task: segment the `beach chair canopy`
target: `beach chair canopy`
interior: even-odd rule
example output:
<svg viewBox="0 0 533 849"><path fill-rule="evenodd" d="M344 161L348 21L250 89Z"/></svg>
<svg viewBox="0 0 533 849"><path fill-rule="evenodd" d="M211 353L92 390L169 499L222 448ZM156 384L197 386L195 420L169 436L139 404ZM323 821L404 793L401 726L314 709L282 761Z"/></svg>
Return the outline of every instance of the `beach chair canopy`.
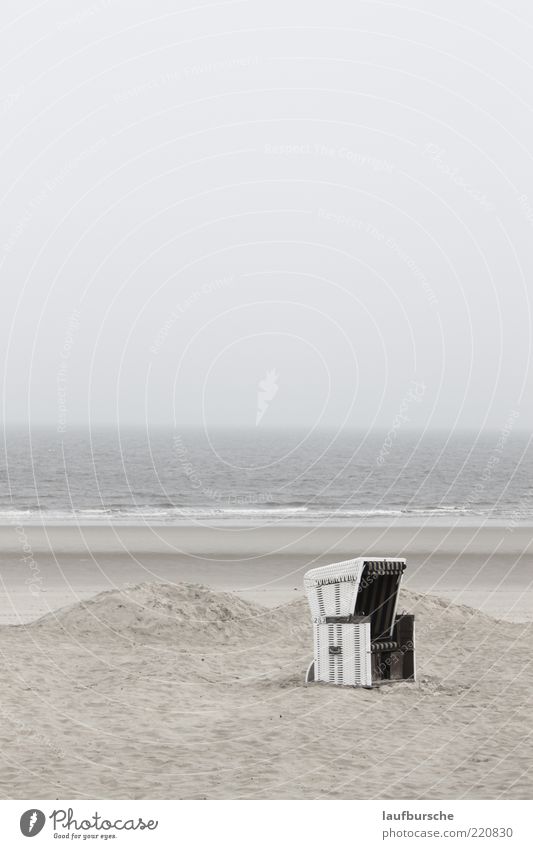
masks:
<svg viewBox="0 0 533 849"><path fill-rule="evenodd" d="M333 619L370 616L372 639L386 638L392 635L401 579L406 567L406 559L378 558L366 558L362 557L312 569L304 575L304 585L314 621Z"/></svg>

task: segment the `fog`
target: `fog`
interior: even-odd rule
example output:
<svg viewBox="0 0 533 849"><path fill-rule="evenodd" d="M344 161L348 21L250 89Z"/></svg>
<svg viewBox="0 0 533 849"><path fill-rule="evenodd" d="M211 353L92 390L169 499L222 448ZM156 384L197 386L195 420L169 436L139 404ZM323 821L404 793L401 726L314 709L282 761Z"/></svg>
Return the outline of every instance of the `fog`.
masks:
<svg viewBox="0 0 533 849"><path fill-rule="evenodd" d="M52 425L60 430L81 425L140 425L389 428L401 413L412 427L499 429L513 416L518 429L529 429L533 420L531 384L531 304L533 211L532 10L512 1L503 9L481 2L411 3L409 8L381 2L286 3L239 2L178 4L157 0L35 4L21 0L6 3L1 36L1 292L0 339L3 374L3 420L9 424Z"/></svg>

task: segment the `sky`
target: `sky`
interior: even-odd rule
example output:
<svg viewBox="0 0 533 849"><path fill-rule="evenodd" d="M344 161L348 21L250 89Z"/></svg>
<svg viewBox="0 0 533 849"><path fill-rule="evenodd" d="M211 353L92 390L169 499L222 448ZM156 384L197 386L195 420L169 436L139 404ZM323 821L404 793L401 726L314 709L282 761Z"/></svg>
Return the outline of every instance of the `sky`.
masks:
<svg viewBox="0 0 533 849"><path fill-rule="evenodd" d="M356 2L182 2L106 0L31 2L6 2L0 36L0 112L3 128L0 144L0 362L2 366L2 418L6 424L55 426L59 432L80 425L243 427L316 428L390 428L401 416L409 428L503 430L511 417L517 429L529 430L533 422L531 383L531 283L533 268L533 110L531 45L533 9L512 0L503 7L488 2Z"/></svg>

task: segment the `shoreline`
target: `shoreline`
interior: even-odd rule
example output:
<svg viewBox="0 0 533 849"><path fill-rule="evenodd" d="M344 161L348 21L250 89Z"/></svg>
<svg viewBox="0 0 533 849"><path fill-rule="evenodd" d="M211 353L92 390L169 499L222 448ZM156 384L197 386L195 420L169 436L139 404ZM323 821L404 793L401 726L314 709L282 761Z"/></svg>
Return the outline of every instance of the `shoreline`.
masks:
<svg viewBox="0 0 533 849"><path fill-rule="evenodd" d="M272 607L303 597L303 574L310 568L359 556L396 556L408 559L404 583L406 589L441 597L455 604L465 604L500 619L522 622L533 621L533 526L525 525L508 532L504 526L383 525L365 524L357 527L284 525L216 527L212 526L151 526L121 525L0 525L0 624L22 624L106 590L147 582L202 584L216 591L235 593L249 601Z"/></svg>
<svg viewBox="0 0 533 849"><path fill-rule="evenodd" d="M377 552L384 555L429 551L436 553L464 551L470 553L489 553L497 551L508 554L533 554L533 523L522 523L512 527L502 522L437 523L432 522L373 522L339 524L332 520L317 524L287 523L266 523L259 525L241 522L169 524L129 523L34 523L12 522L0 525L0 553L18 551L21 547L21 538L36 551L71 551L86 550L114 552L127 550L142 552L167 553L171 550L194 554L272 553L276 550L297 554L316 554L321 548L333 553L347 553L347 558L370 553L369 547L388 546L390 550ZM270 538L266 545L265 535Z"/></svg>

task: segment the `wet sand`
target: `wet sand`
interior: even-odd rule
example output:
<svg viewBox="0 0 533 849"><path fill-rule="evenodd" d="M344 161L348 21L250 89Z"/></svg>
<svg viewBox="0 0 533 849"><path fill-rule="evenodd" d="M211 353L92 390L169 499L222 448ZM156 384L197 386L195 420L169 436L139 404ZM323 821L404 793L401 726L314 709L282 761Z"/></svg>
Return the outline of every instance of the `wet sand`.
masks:
<svg viewBox="0 0 533 849"><path fill-rule="evenodd" d="M407 557L405 586L416 591L432 593L457 603L467 604L495 616L513 621L530 621L533 617L533 528L525 525L510 531L504 527L390 526L369 525L354 529L343 527L288 527L284 525L258 528L145 527L137 526L36 527L0 527L0 625L27 622L44 614L102 591L142 582L198 582L217 590L229 591L269 607L302 597L302 575L308 568L364 554Z"/></svg>

